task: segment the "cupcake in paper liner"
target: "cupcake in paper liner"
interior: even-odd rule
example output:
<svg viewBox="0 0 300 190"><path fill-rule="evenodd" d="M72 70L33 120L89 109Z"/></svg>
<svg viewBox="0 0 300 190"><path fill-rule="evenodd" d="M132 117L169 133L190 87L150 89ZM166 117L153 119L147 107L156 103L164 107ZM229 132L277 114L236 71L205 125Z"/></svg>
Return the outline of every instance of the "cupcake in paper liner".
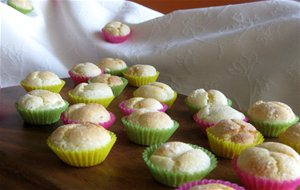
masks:
<svg viewBox="0 0 300 190"><path fill-rule="evenodd" d="M90 78L95 77L102 74L102 70L96 65L92 63L88 62L84 63L81 63L74 65L72 69L68 72L75 85L79 84L80 83L87 83Z"/></svg>
<svg viewBox="0 0 300 190"><path fill-rule="evenodd" d="M231 159L237 156L244 150L250 147L263 143L264 139L261 133L257 131L255 127L249 123L241 120L230 119L232 120L223 120L219 122L215 125L207 129L207 134L210 147L213 153L217 155L222 157Z"/></svg>
<svg viewBox="0 0 300 190"><path fill-rule="evenodd" d="M7 0L7 5L8 5L15 9L24 14L27 14L33 11L34 8L31 3L27 0Z"/></svg>
<svg viewBox="0 0 300 190"><path fill-rule="evenodd" d="M206 130L210 127L218 123L219 121L227 119L234 119L248 121L248 118L242 113L227 105L220 105L214 104L216 105L207 105L201 109L195 114L193 116L194 121L195 121L200 128L204 135L205 133L206 135Z"/></svg>
<svg viewBox="0 0 300 190"><path fill-rule="evenodd" d="M247 115L250 121L264 136L271 137L278 137L279 134L285 131L285 130L299 121L299 117L295 115L291 108L287 105L283 103L275 101L263 102L265 101L258 101L253 104L252 104L248 110Z"/></svg>
<svg viewBox="0 0 300 190"><path fill-rule="evenodd" d="M290 127L285 131L279 135L279 140L280 142L285 144L291 147L295 150L300 154L300 122L298 122L298 123Z"/></svg>
<svg viewBox="0 0 300 190"><path fill-rule="evenodd" d="M300 157L298 153L290 147L286 145L279 143L271 142L267 142L261 144L254 147L249 148L243 151L237 158L233 160L233 167L240 179L243 184L247 189L271 190L293 190L297 188L300 184Z"/></svg>
<svg viewBox="0 0 300 190"><path fill-rule="evenodd" d="M104 58L96 65L106 74L116 75L119 76L123 76L123 71L124 73L127 69L128 68L126 63L121 59L117 58Z"/></svg>
<svg viewBox="0 0 300 190"><path fill-rule="evenodd" d="M180 125L176 121L172 120L167 114L163 112L143 110L139 110L134 112L128 116L122 118L122 122L127 135L129 140L137 144L144 145L150 145L165 142L170 138Z"/></svg>
<svg viewBox="0 0 300 190"><path fill-rule="evenodd" d="M15 104L15 106L18 112L21 116L23 120L27 123L35 125L48 125L54 123L58 121L62 112L68 107L68 102L64 101L61 96L57 93L52 92L47 90L33 90L21 97L19 99Z"/></svg>
<svg viewBox="0 0 300 190"><path fill-rule="evenodd" d="M209 179L202 179L204 180L199 180L186 183L178 187L176 190L197 190L198 188L200 189L202 188L207 190L209 189L228 190L245 190L245 188L234 183L232 183L228 181L219 180Z"/></svg>
<svg viewBox="0 0 300 190"><path fill-rule="evenodd" d="M48 90L52 92L59 93L65 84L65 81L60 79L55 73L48 71L34 71L27 75L20 83L23 88L28 92L33 90L37 90L39 89L44 90Z"/></svg>
<svg viewBox="0 0 300 190"><path fill-rule="evenodd" d="M153 82L146 85L144 85L140 87L133 92L133 95L136 97L151 98L153 98L167 105L168 107L168 109L170 109L174 103L177 97L177 92L176 92L169 86L168 85L161 82Z"/></svg>
<svg viewBox="0 0 300 190"><path fill-rule="evenodd" d="M116 141L116 137L114 133L107 130L101 126L91 123L81 123L79 124L72 124L64 125L59 127L51 134L47 140L47 143L50 149L64 162L72 166L79 167L87 167L96 165L102 163L106 158L111 150L113 146Z"/></svg>
<svg viewBox="0 0 300 190"><path fill-rule="evenodd" d="M138 64L136 65L130 66L124 73L123 71L123 76L127 79L129 84L136 87L140 87L140 86L148 84L156 81L160 73L151 65L142 65Z"/></svg>
<svg viewBox="0 0 300 190"><path fill-rule="evenodd" d="M199 180L203 178L211 172L217 165L217 161L214 155L207 150L203 148L196 145L189 144L181 142L169 142L162 144L156 144L149 147L143 152L143 158L151 173L156 180L161 183L168 186L173 187L177 187L185 183L192 181Z"/></svg>
<svg viewBox="0 0 300 190"><path fill-rule="evenodd" d="M125 78L117 76L116 76L109 74L103 74L98 76L97 76L90 79L89 82L90 83L104 83L111 87L111 88L113 92L114 96L118 96L122 93L126 86L127 86L128 82Z"/></svg>
<svg viewBox="0 0 300 190"><path fill-rule="evenodd" d="M107 84L101 83L89 83L91 84L85 83L80 83L73 89L68 92L68 94L73 104L74 103L95 103L102 104L105 108L109 106L109 105L115 97L111 89Z"/></svg>
<svg viewBox="0 0 300 190"><path fill-rule="evenodd" d="M78 104L74 104L69 107L65 112L61 114L61 118L64 124L80 123L89 122L97 124L102 126L107 129L115 122L115 116L112 112L108 112L105 107L100 104L90 103L92 104L79 103Z"/></svg>
<svg viewBox="0 0 300 190"><path fill-rule="evenodd" d="M207 90L200 88L202 89L196 89L185 98L185 103L189 109L192 114L194 114L207 105L212 105L216 104L221 105L226 105L230 106L232 105L232 101L226 97L223 93L217 90L211 90L205 91Z"/></svg>
<svg viewBox="0 0 300 190"><path fill-rule="evenodd" d="M143 109L147 110L164 112L166 111L168 107L166 104L162 103L161 103L157 100L153 98L146 98L138 97L134 97L127 100L122 101L118 106L122 113L126 115L130 115L133 112L137 110L141 110Z"/></svg>
<svg viewBox="0 0 300 190"><path fill-rule="evenodd" d="M127 40L129 37L131 33L130 27L127 25L121 22L117 21L112 21L108 23L102 28L102 34L104 38L107 42L116 43L121 43Z"/></svg>

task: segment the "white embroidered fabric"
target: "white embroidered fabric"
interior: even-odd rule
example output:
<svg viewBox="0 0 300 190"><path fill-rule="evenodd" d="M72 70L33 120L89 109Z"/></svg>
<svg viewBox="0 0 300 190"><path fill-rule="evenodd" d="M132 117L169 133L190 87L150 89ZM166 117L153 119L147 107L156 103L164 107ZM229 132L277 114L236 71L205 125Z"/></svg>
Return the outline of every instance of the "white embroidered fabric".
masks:
<svg viewBox="0 0 300 190"><path fill-rule="evenodd" d="M289 104L298 116L300 109L300 3L295 1L278 0L274 1L263 1L245 4L176 11L166 15L154 11L132 2L120 0L114 1L96 1L51 0L47 1L31 1L35 10L27 16L0 2L1 32L1 74L0 83L2 88L18 84L28 73L37 70L46 70L53 71L61 77L68 77L68 71L75 63L88 62L98 63L103 57L117 57L123 59L128 65L139 64L149 64L155 66L160 72L159 81L166 83L181 94L187 94L196 88L217 89L221 91L232 100L236 108L244 111L254 102L258 100L271 101L280 101ZM102 39L100 31L105 24L113 20L118 20L126 23L132 28L132 34L126 42L119 44L111 44Z"/></svg>

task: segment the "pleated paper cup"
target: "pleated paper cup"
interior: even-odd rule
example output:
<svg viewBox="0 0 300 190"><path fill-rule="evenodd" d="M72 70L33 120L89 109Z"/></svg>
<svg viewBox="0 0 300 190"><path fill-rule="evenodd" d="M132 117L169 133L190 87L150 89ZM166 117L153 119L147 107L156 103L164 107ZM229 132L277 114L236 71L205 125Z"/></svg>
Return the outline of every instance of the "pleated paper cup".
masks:
<svg viewBox="0 0 300 190"><path fill-rule="evenodd" d="M53 85L43 86L34 86L26 84L27 83L22 80L20 83L23 88L28 92L32 91L33 90L47 90L52 92L59 93L65 84L65 81L63 80L62 79L60 84Z"/></svg>
<svg viewBox="0 0 300 190"><path fill-rule="evenodd" d="M127 79L126 79L122 77L121 78L122 82L123 80L123 84L119 85L113 86L111 88L115 97L119 96L123 91L127 85L128 83Z"/></svg>
<svg viewBox="0 0 300 190"><path fill-rule="evenodd" d="M129 84L132 86L139 87L156 81L160 73L157 70L156 73L154 76L139 76L129 75L125 73L127 72L123 72L123 76L127 79Z"/></svg>
<svg viewBox="0 0 300 190"><path fill-rule="evenodd" d="M131 32L128 34L123 36L119 36L113 35L108 32L107 32L103 29L102 28L102 33L103 37L107 42L114 43L120 43L124 42L128 39L131 34Z"/></svg>
<svg viewBox="0 0 300 190"><path fill-rule="evenodd" d="M219 184L227 186L235 190L245 190L245 188L234 183L232 183L228 181L219 180L209 179L202 179L204 180L191 181L193 182L186 183L178 187L176 190L188 190L193 187L196 186L200 185L215 184Z"/></svg>

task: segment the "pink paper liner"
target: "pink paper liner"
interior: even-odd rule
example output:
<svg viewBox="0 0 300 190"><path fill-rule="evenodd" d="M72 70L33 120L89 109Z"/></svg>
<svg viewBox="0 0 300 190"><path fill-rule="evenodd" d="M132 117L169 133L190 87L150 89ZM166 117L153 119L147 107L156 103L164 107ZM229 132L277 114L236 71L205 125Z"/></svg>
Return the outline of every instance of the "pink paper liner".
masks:
<svg viewBox="0 0 300 190"><path fill-rule="evenodd" d="M197 117L197 113L196 112L193 116L194 121L195 121L200 128L203 133L203 134L207 135L206 129L216 124L217 123L210 122L200 119ZM246 116L243 120L243 121L248 122L249 120Z"/></svg>
<svg viewBox="0 0 300 190"><path fill-rule="evenodd" d="M102 30L102 34L104 38L107 42L116 43L121 43L127 40L131 34L131 30L130 33L124 36L116 36L112 35L104 30L103 28Z"/></svg>
<svg viewBox="0 0 300 190"><path fill-rule="evenodd" d="M275 180L258 177L255 176L247 173L238 168L237 163L237 158L236 158L232 160L232 164L233 168L239 177L241 181L246 188L250 190L295 190L300 184L300 178L293 180L277 181Z"/></svg>
<svg viewBox="0 0 300 190"><path fill-rule="evenodd" d="M80 84L78 83L83 83L83 82L87 83L89 79L93 78L92 77L88 77L82 76L76 74L72 71L71 70L68 72L75 85ZM100 74L104 73L103 72L102 69Z"/></svg>
<svg viewBox="0 0 300 190"><path fill-rule="evenodd" d="M109 112L110 114L110 120L106 122L100 123L97 124L100 125L107 129L109 129L115 121L116 119L115 115L111 112ZM68 119L63 112L61 115L61 120L62 120L64 124L73 124L80 123L80 122Z"/></svg>
<svg viewBox="0 0 300 190"><path fill-rule="evenodd" d="M135 111L132 109L126 108L125 105L125 101L122 101L118 106L120 110L121 110L124 115L129 115L133 112ZM162 109L156 110L160 112L165 112L168 108L168 106L166 104L162 103L161 103L163 107Z"/></svg>
<svg viewBox="0 0 300 190"><path fill-rule="evenodd" d="M207 179L202 179L204 180L199 180L186 183L178 187L176 190L187 190L193 187L194 186L198 185L202 185L216 183L228 186L234 189L235 190L245 190L245 188L238 185L237 184L226 181L221 180Z"/></svg>

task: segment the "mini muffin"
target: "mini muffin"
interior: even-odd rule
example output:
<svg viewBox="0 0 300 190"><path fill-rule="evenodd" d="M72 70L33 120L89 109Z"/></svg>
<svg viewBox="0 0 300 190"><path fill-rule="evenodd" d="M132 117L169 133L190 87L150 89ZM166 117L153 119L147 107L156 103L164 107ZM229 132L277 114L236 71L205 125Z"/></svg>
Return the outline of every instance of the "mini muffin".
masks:
<svg viewBox="0 0 300 190"><path fill-rule="evenodd" d="M279 141L285 144L290 146L300 154L300 122L298 122L298 123L290 127L284 132L279 135Z"/></svg>
<svg viewBox="0 0 300 190"><path fill-rule="evenodd" d="M129 140L137 144L144 145L150 145L164 142L168 140L180 125L177 122L171 119L166 113L162 112L142 110L138 110L129 115L122 118L122 122L123 124Z"/></svg>
<svg viewBox="0 0 300 190"><path fill-rule="evenodd" d="M181 142L169 142L162 144L156 144L147 148L143 154L143 158L154 178L161 183L168 186L176 187L184 183L192 181L201 179L209 173L216 167L217 161L214 155L205 149L196 145L193 145Z"/></svg>
<svg viewBox="0 0 300 190"><path fill-rule="evenodd" d="M257 101L248 109L248 113L247 114L250 121L264 136L273 137L277 137L280 133L284 131L289 127L298 122L299 118L297 117L289 106L283 103L274 101L267 102L261 101Z"/></svg>
<svg viewBox="0 0 300 190"><path fill-rule="evenodd" d="M107 129L114 123L115 119L115 117L113 113L107 111L105 107L100 104L90 103L91 104L79 103L77 104L71 105L61 116L61 118L64 124L79 123L89 122L101 125L102 126Z"/></svg>
<svg viewBox="0 0 300 190"><path fill-rule="evenodd" d="M170 109L177 97L177 93L169 86L166 84L159 82L153 82L146 85L143 85L133 92L133 95L136 97L153 98L165 104L169 107Z"/></svg>
<svg viewBox="0 0 300 190"><path fill-rule="evenodd" d="M112 21L108 23L102 28L102 33L104 38L107 42L116 43L121 43L125 41L129 38L131 31L129 26L121 22L117 21Z"/></svg>
<svg viewBox="0 0 300 190"><path fill-rule="evenodd" d="M116 96L120 95L128 83L128 82L125 78L108 74L103 74L98 76L97 76L90 79L89 82L92 83L104 83L110 86L114 94L114 96Z"/></svg>
<svg viewBox="0 0 300 190"><path fill-rule="evenodd" d="M247 189L258 189L263 190L270 189L296 189L297 186L300 185L300 157L298 153L290 147L286 145L279 143L271 142L267 142L261 144L254 147L249 148L243 151L233 163L234 168L236 172Z"/></svg>
<svg viewBox="0 0 300 190"><path fill-rule="evenodd" d="M153 66L149 65L142 65L138 64L136 65L130 66L127 70L123 72L124 77L127 79L130 85L138 87L144 85L151 83L156 81L159 75L159 72Z"/></svg>
<svg viewBox="0 0 300 190"><path fill-rule="evenodd" d="M116 58L104 58L97 64L99 68L107 74L109 74L121 76L124 75L121 73L127 69L127 65L123 60Z"/></svg>
<svg viewBox="0 0 300 190"><path fill-rule="evenodd" d="M56 93L46 90L33 90L28 93L20 98L19 99L16 103L15 105L17 110L25 122L30 124L39 125L46 125L54 123L58 121L62 112L68 107L68 102L64 101L60 95L60 94Z"/></svg>
<svg viewBox="0 0 300 190"><path fill-rule="evenodd" d="M102 70L96 65L92 63L88 62L84 63L80 63L75 65L69 72L69 74L73 81L76 85L83 82L86 82L91 78L99 75L102 74Z"/></svg>
<svg viewBox="0 0 300 190"><path fill-rule="evenodd" d="M200 128L205 135L206 133L206 129L216 124L220 121L226 119L234 119L247 121L247 119L244 114L227 105L219 105L215 104L217 105L207 105L196 113L197 114L194 114L193 118Z"/></svg>
<svg viewBox="0 0 300 190"><path fill-rule="evenodd" d="M65 81L61 80L55 73L48 71L34 71L26 76L26 78L21 81L21 84L26 91L28 92L32 90L40 89L47 90L54 92L59 93L65 84Z"/></svg>
<svg viewBox="0 0 300 190"><path fill-rule="evenodd" d="M232 183L228 181L208 179L202 179L204 180L199 180L186 183L177 188L176 190L245 190L244 188L236 184Z"/></svg>
<svg viewBox="0 0 300 190"><path fill-rule="evenodd" d="M168 106L165 104L161 103L157 100L153 98L146 98L138 97L134 97L127 100L122 101L119 105L119 107L124 114L127 115L128 115L137 110L144 110L142 109L153 111L159 111L164 112L167 110Z"/></svg>
<svg viewBox="0 0 300 190"><path fill-rule="evenodd" d="M113 93L111 89L107 84L101 83L89 83L91 84L85 83L80 83L73 89L68 92L68 94L70 98L73 103L95 103L102 104L106 109L111 102L114 98L114 97Z"/></svg>
<svg viewBox="0 0 300 190"><path fill-rule="evenodd" d="M195 90L186 97L185 102L192 114L194 114L207 105L212 105L216 104L221 105L226 105L231 106L232 103L231 100L227 99L225 95L221 92L217 90L211 90L205 91L205 90L201 88L202 89L197 89Z"/></svg>
<svg viewBox="0 0 300 190"><path fill-rule="evenodd" d="M27 14L33 11L34 7L32 5L28 0L7 0L7 5L10 6L15 9L19 11L24 14Z"/></svg>
<svg viewBox="0 0 300 190"><path fill-rule="evenodd" d="M47 143L51 150L64 162L72 166L81 167L86 167L93 166L99 164L105 160L116 140L115 134L107 130L101 126L91 123L81 123L79 124L70 124L61 126L56 129L47 139Z"/></svg>
<svg viewBox="0 0 300 190"><path fill-rule="evenodd" d="M256 129L253 125L242 120L230 119L222 120L215 125L208 128L207 130L207 134L211 150L217 155L223 157L232 159L233 158L240 154L240 152L247 148L254 146L263 142L264 138Z"/></svg>

